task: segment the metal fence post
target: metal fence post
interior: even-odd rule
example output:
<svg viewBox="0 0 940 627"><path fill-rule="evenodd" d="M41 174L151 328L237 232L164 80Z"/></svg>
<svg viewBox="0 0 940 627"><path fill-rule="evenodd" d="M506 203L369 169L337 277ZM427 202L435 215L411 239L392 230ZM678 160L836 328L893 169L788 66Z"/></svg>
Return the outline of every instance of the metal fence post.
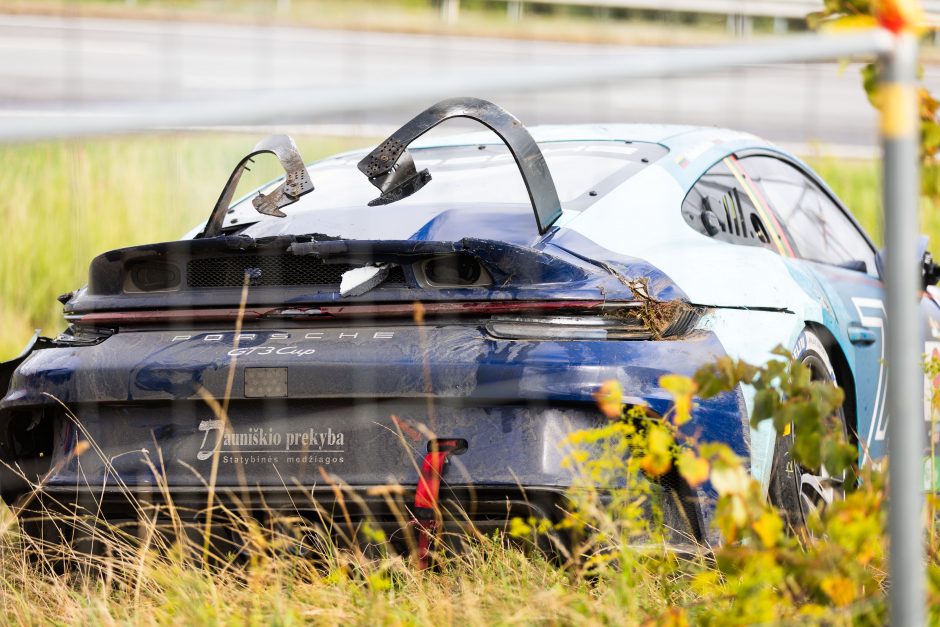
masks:
<svg viewBox="0 0 940 627"><path fill-rule="evenodd" d="M447 24L456 24L459 18L460 6L460 0L441 0L441 16L443 21Z"/></svg>
<svg viewBox="0 0 940 627"><path fill-rule="evenodd" d="M894 50L883 56L883 80L880 90L882 117L884 200L886 259L887 323L888 407L890 423L888 427L890 607L891 624L900 627L923 625L925 619L923 525L923 499L924 427L922 414L923 376L920 364L921 359L919 305L921 267L916 255L919 209L919 121L916 90L917 42L912 33L902 33L895 38Z"/></svg>

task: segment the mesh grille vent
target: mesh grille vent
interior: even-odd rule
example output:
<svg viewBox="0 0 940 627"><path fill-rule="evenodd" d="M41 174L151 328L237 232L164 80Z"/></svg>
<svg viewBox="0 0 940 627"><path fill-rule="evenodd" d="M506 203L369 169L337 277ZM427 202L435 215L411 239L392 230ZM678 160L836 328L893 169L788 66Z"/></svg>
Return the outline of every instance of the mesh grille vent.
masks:
<svg viewBox="0 0 940 627"><path fill-rule="evenodd" d="M315 285L338 289L343 273L355 267L348 264L325 264L315 258L290 255L240 255L236 256L193 259L187 263L187 284L189 288L240 287L244 284L244 276L248 272L251 286L298 286ZM407 286L402 268L397 266L390 268L389 276L382 286L402 288Z"/></svg>

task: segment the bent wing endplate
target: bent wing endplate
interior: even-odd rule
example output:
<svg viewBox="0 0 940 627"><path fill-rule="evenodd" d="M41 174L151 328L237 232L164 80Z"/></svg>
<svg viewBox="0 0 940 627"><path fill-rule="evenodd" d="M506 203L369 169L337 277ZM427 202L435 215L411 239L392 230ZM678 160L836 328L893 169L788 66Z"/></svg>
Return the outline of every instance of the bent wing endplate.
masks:
<svg viewBox="0 0 940 627"><path fill-rule="evenodd" d="M399 129L358 163L358 167L381 192L380 196L368 204L373 205L392 203L415 193L432 179L427 170L418 171L407 148L413 141L445 120L457 117L473 119L491 129L506 144L518 166L532 204L539 232L544 234L552 223L561 215L561 207L556 188L541 150L522 123L507 111L492 103L476 98L463 97L441 101L418 115Z"/></svg>
<svg viewBox="0 0 940 627"><path fill-rule="evenodd" d="M298 149L291 137L286 135L272 135L258 142L252 151L241 160L231 174L216 203L203 232L197 236L203 238L216 236L221 233L224 219L242 175L255 156L264 153L275 154L285 171L285 179L279 186L267 194L260 194L252 200L252 204L257 211L265 215L285 217L281 209L295 202L303 195L313 190L314 186Z"/></svg>

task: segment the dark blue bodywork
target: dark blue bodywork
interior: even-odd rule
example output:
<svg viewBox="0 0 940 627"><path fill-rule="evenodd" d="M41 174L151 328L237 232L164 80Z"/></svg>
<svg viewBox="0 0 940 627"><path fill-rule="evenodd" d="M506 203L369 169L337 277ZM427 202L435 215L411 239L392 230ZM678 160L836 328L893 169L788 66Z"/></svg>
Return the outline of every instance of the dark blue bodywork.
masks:
<svg viewBox="0 0 940 627"><path fill-rule="evenodd" d="M486 312L430 317L423 321L383 316L381 306L420 300L429 308L438 303L575 303L587 314L667 301L683 302L683 294L665 275L643 262L602 250L574 232L553 230L537 246L523 247L489 240L365 242L288 237L259 241L236 237L140 247L107 253L92 262L90 286L67 302L67 316L86 331L34 352L17 367L0 408L5 423L47 421L52 440L47 459L46 489L73 489L78 485L134 491L164 484L175 490L200 490L219 451L216 485L223 489L322 485L321 467L350 486L413 485L429 440L461 438L469 444L448 472L448 485L491 489L564 491L575 479L563 464L565 434L605 423L592 396L602 382L612 379L623 383L630 403L647 405L657 415L667 414L671 396L658 385L662 374L689 374L725 353L714 334L687 325L675 335L644 340L532 340L499 338L486 329L492 315ZM147 259L186 265L190 259L265 254L311 254L327 260L401 263L405 285L381 286L360 297L340 298L333 285L329 289L248 287L245 310L264 314L245 322L236 342L235 322L136 320L89 339L91 316L161 314L198 303L204 309L238 302L242 289L214 288L195 295L185 290L128 295L124 269ZM686 429L706 441L722 441L747 458L749 433L742 396L737 392L699 403ZM412 266L423 259L455 253L473 255L494 280L487 288L421 290ZM707 484L700 489L699 527L706 530L714 494ZM206 398L227 399L228 432ZM249 378L257 375L282 388L274 395L253 388ZM332 316L362 305L378 307L377 313L349 318ZM76 457L75 446L83 440L95 443L92 451Z"/></svg>

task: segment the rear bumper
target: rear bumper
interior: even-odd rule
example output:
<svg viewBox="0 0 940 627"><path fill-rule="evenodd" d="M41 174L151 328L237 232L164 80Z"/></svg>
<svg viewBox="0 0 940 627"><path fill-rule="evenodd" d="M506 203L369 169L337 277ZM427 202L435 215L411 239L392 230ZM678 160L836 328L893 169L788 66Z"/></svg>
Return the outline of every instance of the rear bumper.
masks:
<svg viewBox="0 0 940 627"><path fill-rule="evenodd" d="M153 493L158 485L170 485L174 497L200 490L211 475L213 454L218 454L217 484L222 492L248 488L272 495L286 489L324 489L325 472L366 496L373 485L400 485L410 490L417 482L419 467L431 438L462 438L469 443L465 454L453 457L446 481L485 491L519 496L534 489L556 494L572 485L573 477L561 462L568 453L562 443L569 432L601 426L607 421L597 411L592 394L604 380L618 379L631 399L665 415L672 398L658 383L661 374L690 374L724 353L713 333L701 332L670 341L524 341L491 339L482 326L469 322L439 326L389 326L253 331L238 340L231 331L141 331L117 333L96 346L36 350L16 369L7 395L0 404L0 443L5 461L33 465L49 490L75 491L76 486L92 491L125 486L133 493ZM747 419L739 392L699 402L685 427L702 441L722 441L746 459L749 452ZM227 430L201 394L230 399ZM0 488L8 500L16 498L26 485L0 472ZM715 496L707 484L694 494L706 503ZM76 456L76 446L83 440L91 443L90 449ZM232 385L227 380L234 361Z"/></svg>
<svg viewBox="0 0 940 627"><path fill-rule="evenodd" d="M133 537L149 538L155 530L168 545L182 539L192 547L202 547L208 522L212 548L217 555L245 554L258 549L256 533L263 534L265 547L276 541L290 551L330 556L333 548L384 552L390 548L403 554L414 550L419 529L415 525L414 488L383 485L353 487L336 483L330 486L265 488L219 488L210 502L206 488L94 488L87 486L55 486L33 494L23 494L15 503L24 532L50 545L68 545L93 553L89 542L103 545L126 542ZM557 488L532 486L523 488L444 484L441 489L435 536L449 548L460 550L468 538L499 535L510 540L531 542L546 554L555 553L559 546L569 546L580 531L555 526L572 509L565 491ZM689 520L690 507L684 509L670 485L660 484L651 497L661 509L663 525L672 532L666 538L678 547L701 535L701 518ZM547 531L522 539L512 537L512 520L551 522Z"/></svg>

